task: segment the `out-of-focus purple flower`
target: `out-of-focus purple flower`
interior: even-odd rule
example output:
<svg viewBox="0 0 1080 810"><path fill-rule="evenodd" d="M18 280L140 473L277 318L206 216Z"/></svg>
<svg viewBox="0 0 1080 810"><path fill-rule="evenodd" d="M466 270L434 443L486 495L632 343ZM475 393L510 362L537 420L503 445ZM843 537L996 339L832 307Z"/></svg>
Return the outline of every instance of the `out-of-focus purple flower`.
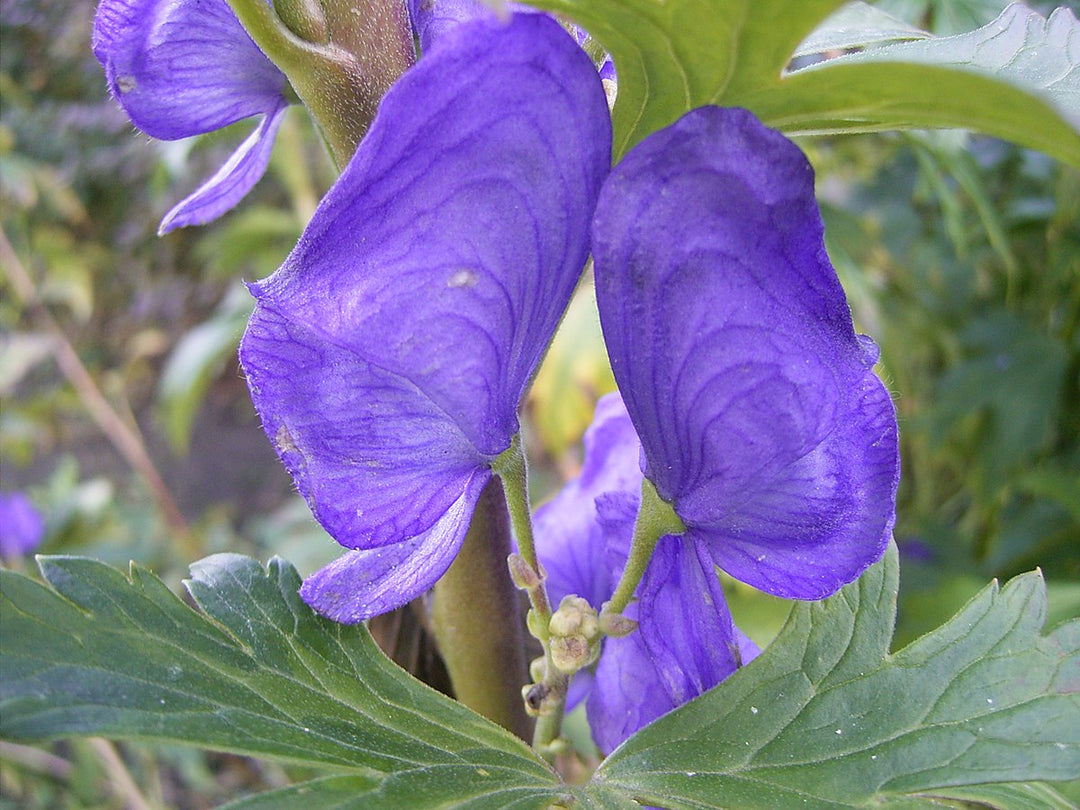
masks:
<svg viewBox="0 0 1080 810"><path fill-rule="evenodd" d="M598 306L615 376L643 446L645 474L687 527L681 541L735 577L769 593L789 598L818 599L833 593L882 556L894 522L899 466L895 411L885 387L871 371L879 353L870 339L856 335L844 293L826 255L810 165L797 147L744 110L705 107L643 140L613 171L603 189L594 219L593 240Z"/></svg>
<svg viewBox="0 0 1080 810"><path fill-rule="evenodd" d="M587 696L587 713L595 742L607 754L638 729L717 684L757 654L757 647L734 626L712 563L699 542L668 536L660 541L625 616L639 621L638 629L624 638L608 638L595 672L583 671L574 676L567 706L571 707ZM615 393L600 400L593 423L585 434L585 459L580 477L568 483L553 500L537 509L535 520L541 561L547 573L547 584L553 602L558 603L567 594L578 594L597 607L610 597L627 558L640 499L642 476L639 462L641 446L621 399Z"/></svg>
<svg viewBox="0 0 1080 810"><path fill-rule="evenodd" d="M344 173L323 201L296 248L273 276L251 287L258 303L241 345L241 359L262 424L318 520L340 544L355 550L307 579L301 594L318 612L341 622L356 622L399 606L429 588L453 561L493 462L518 433L517 406L568 301L588 253L588 222L610 162L610 120L600 81L589 59L554 21L542 15L514 15L510 22L480 21L462 24L441 35L438 46L402 76L385 97L375 121Z"/></svg>
<svg viewBox="0 0 1080 810"><path fill-rule="evenodd" d="M104 68L110 91L138 129L157 139L176 140L213 131L254 115L262 116L256 128L215 175L177 205L161 220L160 234L182 226L204 224L232 208L265 173L276 133L287 109L286 78L252 41L224 0L101 0L94 20L92 50Z"/></svg>
<svg viewBox="0 0 1080 810"><path fill-rule="evenodd" d="M39 546L44 538L45 528L43 517L28 497L23 492L0 493L0 558L9 560L29 554Z"/></svg>

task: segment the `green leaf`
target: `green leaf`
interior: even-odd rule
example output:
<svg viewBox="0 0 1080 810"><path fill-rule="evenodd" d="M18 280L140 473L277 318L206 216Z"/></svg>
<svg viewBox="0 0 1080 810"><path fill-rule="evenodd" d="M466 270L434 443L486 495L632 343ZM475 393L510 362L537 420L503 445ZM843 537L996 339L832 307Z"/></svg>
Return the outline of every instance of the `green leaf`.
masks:
<svg viewBox="0 0 1080 810"><path fill-rule="evenodd" d="M898 555L893 544L883 560L835 596L819 603L798 603L780 635L760 657L712 691L641 730L608 758L593 777L599 784L624 789L641 802L669 807L843 807L905 800L904 795L985 783L1080 778L1080 620L1061 625L1046 636L1039 635L1046 615L1045 589L1039 573L1022 574L1000 589L995 582L983 590L948 622L896 654L889 654L898 585Z"/></svg>
<svg viewBox="0 0 1080 810"><path fill-rule="evenodd" d="M707 104L747 107L766 123L793 135L944 127L973 129L1042 150L1061 160L1080 166L1080 27L1070 11L1060 8L1047 20L1020 5L1010 6L995 22L968 34L883 45L787 73L788 63L804 41L839 36L835 21L813 31L844 3L838 0L609 0L532 0L533 5L565 14L586 28L613 56L618 74L618 95L614 111L616 156L693 108ZM865 46L904 34L888 31L879 16L877 24L865 24L864 37L844 36L846 46Z"/></svg>
<svg viewBox="0 0 1080 810"><path fill-rule="evenodd" d="M1080 163L1080 24L1068 8L1058 8L1047 19L1019 4L1012 4L992 23L969 33L887 45L836 58L790 73L777 86L734 100L751 108L768 122L790 133L854 132L898 128L958 127L977 130L1043 151L1074 166Z"/></svg>
<svg viewBox="0 0 1080 810"><path fill-rule="evenodd" d="M492 784L492 768L479 766L470 772L459 767L451 770L445 765L388 777L380 782L361 776L330 776L228 803L219 810L294 810L301 806L306 810L391 810L454 807L467 807L471 810L497 810L553 807L547 802L558 801L557 807L573 807L577 810L633 810L641 807L615 792L606 790L592 791L587 796L578 788L566 787L559 796L543 796L533 789L513 785L502 787Z"/></svg>
<svg viewBox="0 0 1080 810"><path fill-rule="evenodd" d="M368 806L430 806L433 795L448 803L493 795L522 807L543 807L568 795L554 774L523 742L457 703L412 679L381 654L364 626L342 626L317 617L298 597L299 576L285 561L273 560L268 572L250 558L224 553L196 563L188 588L205 615L188 607L150 573L133 565L129 578L102 563L73 557L41 557L41 570L55 591L16 573L0 570L0 644L4 652L0 682L0 734L12 740L31 741L66 735L94 735L171 742L350 771L350 785L369 785L380 801ZM331 793L342 782L326 782Z"/></svg>
<svg viewBox="0 0 1080 810"><path fill-rule="evenodd" d="M851 2L832 14L797 47L791 56L796 57L823 54L829 51L853 49L889 42L928 38L930 34L906 23L881 10L862 2Z"/></svg>
<svg viewBox="0 0 1080 810"><path fill-rule="evenodd" d="M843 4L844 0L669 0L660 4L654 0L529 0L530 4L569 16L584 27L612 54L618 74L618 94L614 111L614 142L616 158L652 132L671 123L687 111L706 104L727 104L724 99L739 89L777 81L797 46L823 20Z"/></svg>
<svg viewBox="0 0 1080 810"><path fill-rule="evenodd" d="M926 799L948 799L957 800L957 807L1000 808L1000 810L1075 810L1075 805L1048 785L1037 783L1007 783L948 789L927 794Z"/></svg>

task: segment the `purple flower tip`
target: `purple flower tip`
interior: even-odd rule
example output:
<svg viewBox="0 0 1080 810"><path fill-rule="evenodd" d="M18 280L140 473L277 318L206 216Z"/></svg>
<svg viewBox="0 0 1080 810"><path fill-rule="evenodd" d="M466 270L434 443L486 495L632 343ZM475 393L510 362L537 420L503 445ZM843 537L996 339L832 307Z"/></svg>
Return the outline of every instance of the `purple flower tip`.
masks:
<svg viewBox="0 0 1080 810"><path fill-rule="evenodd" d="M104 67L109 90L138 128L155 139L174 140L210 132L251 116L261 115L263 120L218 173L170 211L159 228L162 233L182 226L206 223L233 207L265 172L273 141L287 106L285 77L255 45L224 0L101 0L95 16L92 40L93 52Z"/></svg>
<svg viewBox="0 0 1080 810"><path fill-rule="evenodd" d="M45 536L45 525L43 517L28 497L22 492L0 493L0 558L13 559L30 554L38 548Z"/></svg>
<svg viewBox="0 0 1080 810"><path fill-rule="evenodd" d="M406 602L427 588L452 561L493 461L518 431L517 406L574 288L588 252L588 223L610 162L610 121L600 80L588 58L554 21L541 15L515 15L510 22L480 21L457 25L390 89L357 153L319 208L294 251L275 275L250 287L258 302L239 355L265 429L320 523L345 547L360 550L308 579L302 594L317 610L343 621L358 621Z"/></svg>
<svg viewBox="0 0 1080 810"><path fill-rule="evenodd" d="M707 107L690 112L673 125L644 139L613 171L598 201L593 230L598 305L616 379L644 448L646 473L687 526L686 539L730 574L769 593L791 598L821 599L853 579L883 555L894 521L899 468L896 417L888 392L871 370L878 354L871 340L856 336L844 293L826 255L810 165L795 145L744 110Z"/></svg>

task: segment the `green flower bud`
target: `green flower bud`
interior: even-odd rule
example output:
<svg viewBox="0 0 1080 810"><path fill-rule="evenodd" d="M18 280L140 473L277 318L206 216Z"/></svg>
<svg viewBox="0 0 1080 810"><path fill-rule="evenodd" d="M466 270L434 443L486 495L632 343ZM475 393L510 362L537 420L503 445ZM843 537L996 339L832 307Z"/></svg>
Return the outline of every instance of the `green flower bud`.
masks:
<svg viewBox="0 0 1080 810"><path fill-rule="evenodd" d="M595 609L591 607L585 599L572 595L564 597L549 623L550 647L553 663L558 670L567 674L571 674L590 665L596 661L600 653L602 637L599 618Z"/></svg>

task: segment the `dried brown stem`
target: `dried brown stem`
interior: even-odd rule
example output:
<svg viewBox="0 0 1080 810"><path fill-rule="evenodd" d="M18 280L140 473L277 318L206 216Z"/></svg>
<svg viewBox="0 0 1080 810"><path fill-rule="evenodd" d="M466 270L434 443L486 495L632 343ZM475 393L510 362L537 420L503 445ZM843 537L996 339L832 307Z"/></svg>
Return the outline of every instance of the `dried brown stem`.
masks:
<svg viewBox="0 0 1080 810"><path fill-rule="evenodd" d="M61 326L41 300L34 282L13 249L4 231L0 227L0 263L16 294L39 328L45 331L51 338L53 355L61 372L75 390L89 415L125 460L147 483L170 529L185 537L188 531L187 523L149 455L136 425L126 422L107 400L79 357Z"/></svg>

